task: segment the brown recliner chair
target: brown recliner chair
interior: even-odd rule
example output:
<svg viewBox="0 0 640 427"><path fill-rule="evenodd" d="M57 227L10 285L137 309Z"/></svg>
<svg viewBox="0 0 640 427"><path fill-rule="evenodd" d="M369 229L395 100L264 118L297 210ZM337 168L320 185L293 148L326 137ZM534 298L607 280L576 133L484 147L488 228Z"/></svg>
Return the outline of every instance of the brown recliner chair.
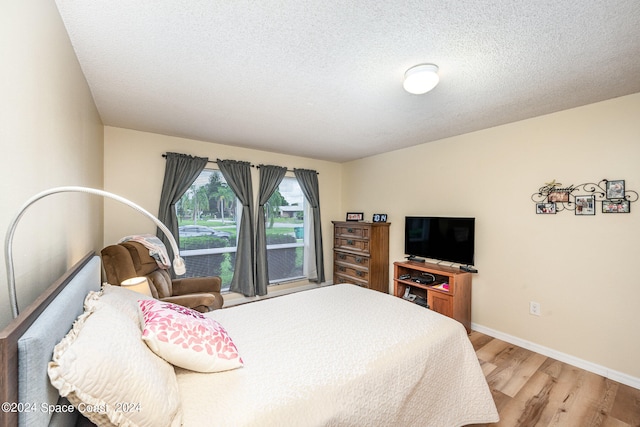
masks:
<svg viewBox="0 0 640 427"><path fill-rule="evenodd" d="M168 271L160 268L155 260L149 253L149 249L140 243L131 241L105 247L101 252L103 264L106 275L107 283L119 286L121 282L130 278L143 276L147 277L153 297L160 300L175 303L202 312L206 312L221 308L224 302L221 293L221 278L217 276L176 279L172 280Z"/></svg>

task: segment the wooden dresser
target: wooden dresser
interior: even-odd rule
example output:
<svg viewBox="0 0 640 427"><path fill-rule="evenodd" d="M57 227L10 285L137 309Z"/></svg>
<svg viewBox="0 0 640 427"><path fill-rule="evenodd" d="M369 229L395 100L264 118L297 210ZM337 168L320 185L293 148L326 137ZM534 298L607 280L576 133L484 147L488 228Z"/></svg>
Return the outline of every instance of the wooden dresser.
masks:
<svg viewBox="0 0 640 427"><path fill-rule="evenodd" d="M350 222L334 221L334 266L333 283L349 283L386 293L389 293L389 223Z"/></svg>

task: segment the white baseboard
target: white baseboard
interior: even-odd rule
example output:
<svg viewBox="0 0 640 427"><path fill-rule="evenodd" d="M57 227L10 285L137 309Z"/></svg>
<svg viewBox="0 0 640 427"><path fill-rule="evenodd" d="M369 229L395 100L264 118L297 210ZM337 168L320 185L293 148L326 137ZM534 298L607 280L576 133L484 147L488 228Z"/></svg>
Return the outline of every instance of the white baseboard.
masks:
<svg viewBox="0 0 640 427"><path fill-rule="evenodd" d="M560 352L544 346L492 329L483 326L472 322L471 328L476 331L532 351L585 370L602 376L640 390L640 378L635 377L576 357L565 353Z"/></svg>

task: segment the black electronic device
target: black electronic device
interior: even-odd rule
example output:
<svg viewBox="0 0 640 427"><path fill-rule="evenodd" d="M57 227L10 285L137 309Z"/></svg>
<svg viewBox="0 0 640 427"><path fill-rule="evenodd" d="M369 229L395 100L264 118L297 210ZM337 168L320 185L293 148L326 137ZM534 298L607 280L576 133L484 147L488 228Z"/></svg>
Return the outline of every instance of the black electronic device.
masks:
<svg viewBox="0 0 640 427"><path fill-rule="evenodd" d="M475 218L419 216L406 216L405 221L405 252L410 258L421 257L467 265L473 265L474 257L475 233Z"/></svg>
<svg viewBox="0 0 640 427"><path fill-rule="evenodd" d="M478 273L478 270L473 267L469 266L460 266L460 270L471 273Z"/></svg>
<svg viewBox="0 0 640 427"><path fill-rule="evenodd" d="M420 276L415 276L411 277L411 281L415 282L416 283L427 285L431 284L435 282L435 277L432 275L424 275L424 274Z"/></svg>
<svg viewBox="0 0 640 427"><path fill-rule="evenodd" d="M415 298L414 302L419 305L426 308L430 308L428 304L426 299L420 297L416 297L418 298Z"/></svg>

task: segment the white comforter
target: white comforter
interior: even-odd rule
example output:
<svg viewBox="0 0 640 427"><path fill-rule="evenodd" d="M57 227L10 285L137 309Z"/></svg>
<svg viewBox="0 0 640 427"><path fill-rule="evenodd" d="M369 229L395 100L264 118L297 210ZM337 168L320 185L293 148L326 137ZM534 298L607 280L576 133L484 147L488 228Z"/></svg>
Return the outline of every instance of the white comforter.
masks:
<svg viewBox="0 0 640 427"><path fill-rule="evenodd" d="M185 427L210 426L423 426L452 427L475 423L496 422L498 417L494 403L473 349L462 324L399 298L351 285L335 285L216 311L209 314L224 326L237 346L245 364L243 368L227 372L206 374L177 369L183 408L183 419Z"/></svg>

